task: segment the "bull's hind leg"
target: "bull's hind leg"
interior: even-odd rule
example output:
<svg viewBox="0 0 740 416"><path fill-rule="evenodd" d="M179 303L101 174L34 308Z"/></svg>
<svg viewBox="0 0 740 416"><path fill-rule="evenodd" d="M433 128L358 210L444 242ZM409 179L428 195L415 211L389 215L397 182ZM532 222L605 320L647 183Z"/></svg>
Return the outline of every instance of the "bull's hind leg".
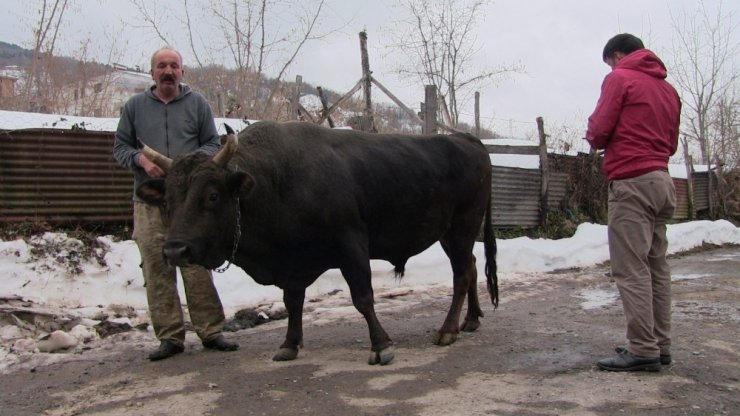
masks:
<svg viewBox="0 0 740 416"><path fill-rule="evenodd" d="M303 290L284 290L283 297L286 309L288 313L288 327L285 340L278 351L273 357L273 361L288 361L297 358L299 348L302 347L302 317L305 294L305 289Z"/></svg>
<svg viewBox="0 0 740 416"><path fill-rule="evenodd" d="M468 295L468 303L467 312L463 323L460 327L460 331L471 332L477 330L480 326L479 318L484 316L480 306L477 291L477 269L475 265L475 257L473 256L472 264L473 274L473 281L469 284Z"/></svg>
<svg viewBox="0 0 740 416"><path fill-rule="evenodd" d="M477 274L475 264L475 258L472 254L471 244L452 243L444 238L441 242L442 246L449 258L453 272L453 297L451 305L445 320L438 333L436 344L441 345L450 345L456 341L460 329L467 331L474 331L479 325L478 318L482 315L477 297L477 290L476 286ZM466 296L469 300L469 308L463 326L459 327L459 319Z"/></svg>

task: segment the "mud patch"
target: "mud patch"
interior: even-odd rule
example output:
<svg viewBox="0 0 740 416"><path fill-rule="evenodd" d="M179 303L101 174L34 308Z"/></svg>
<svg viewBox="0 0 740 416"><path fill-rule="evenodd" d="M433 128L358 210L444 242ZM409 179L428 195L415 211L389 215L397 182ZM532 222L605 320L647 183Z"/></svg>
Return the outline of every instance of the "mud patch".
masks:
<svg viewBox="0 0 740 416"><path fill-rule="evenodd" d="M669 386L693 384L692 380L673 376L636 378L632 375L589 372L581 372L573 374L558 375L548 378L513 373L493 375L484 373L470 373L458 379L451 388L440 389L418 398L409 401L420 406L424 415L446 415L459 413L460 403L466 403L465 408L473 412L468 415L513 414L585 414L609 406L634 409L654 409L658 407L672 407L673 403L661 397L660 392ZM639 398L614 392L627 392L639 389L640 393ZM589 394L574 394L588 390ZM572 413L577 409L579 413Z"/></svg>
<svg viewBox="0 0 740 416"><path fill-rule="evenodd" d="M57 416L81 414L98 415L115 415L196 414L205 415L214 409L214 403L222 394L211 386L198 381L197 372L175 376L162 376L147 380L124 375L112 377L90 386L72 392L56 393L50 395L58 401L58 405L44 414ZM202 391L193 393L184 391L200 383Z"/></svg>

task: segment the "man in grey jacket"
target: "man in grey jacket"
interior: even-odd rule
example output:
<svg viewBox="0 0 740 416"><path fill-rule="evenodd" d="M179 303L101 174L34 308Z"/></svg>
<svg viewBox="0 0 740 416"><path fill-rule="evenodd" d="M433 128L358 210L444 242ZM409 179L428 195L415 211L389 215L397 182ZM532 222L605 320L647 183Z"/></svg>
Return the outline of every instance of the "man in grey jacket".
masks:
<svg viewBox="0 0 740 416"><path fill-rule="evenodd" d="M214 154L220 145L212 113L206 99L182 82L184 74L181 54L171 47L165 47L152 54L151 72L155 85L148 90L133 97L124 105L115 137L114 156L121 165L132 170L134 174L134 190L148 178L161 177L166 173L140 152L138 141L164 155L173 158L181 154L198 151ZM140 251L150 316L155 333L160 342L160 347L149 355L149 360L162 360L184 351L185 327L176 281L176 268L165 263L162 254L164 239L168 232L168 220L163 210L140 201L134 191L134 226L133 237ZM222 327L225 319L223 309L210 271L200 266L187 266L180 269L187 300L188 310L195 330L205 348L223 351L238 350L238 344L225 340L222 334Z"/></svg>

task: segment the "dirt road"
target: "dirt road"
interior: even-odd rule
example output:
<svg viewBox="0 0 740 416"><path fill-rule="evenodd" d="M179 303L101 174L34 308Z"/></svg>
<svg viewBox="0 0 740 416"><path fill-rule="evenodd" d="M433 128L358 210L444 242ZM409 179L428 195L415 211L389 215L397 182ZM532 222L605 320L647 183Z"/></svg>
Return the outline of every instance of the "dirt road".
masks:
<svg viewBox="0 0 740 416"><path fill-rule="evenodd" d="M33 368L24 368L2 376L0 387L0 415L13 415L481 415L740 415L740 247L723 247L671 258L674 279L674 363L658 373L609 373L596 370L595 362L623 343L623 319L620 304L605 267L545 274L525 283L501 282L501 306L494 313L487 297L483 303L486 315L478 332L462 334L454 345L441 348L430 343L442 322L450 300L449 289L436 288L425 291L394 291L378 293L378 316L396 344L396 359L390 366L368 366L369 344L365 323L352 308L346 293L306 304L305 347L294 362L275 363L270 359L284 337L285 320L230 334L242 347L234 353L202 351L197 339L189 336L186 352L170 359L153 363L146 360L146 352L157 345L150 334L132 333L120 334L115 343L79 354L71 361Z"/></svg>

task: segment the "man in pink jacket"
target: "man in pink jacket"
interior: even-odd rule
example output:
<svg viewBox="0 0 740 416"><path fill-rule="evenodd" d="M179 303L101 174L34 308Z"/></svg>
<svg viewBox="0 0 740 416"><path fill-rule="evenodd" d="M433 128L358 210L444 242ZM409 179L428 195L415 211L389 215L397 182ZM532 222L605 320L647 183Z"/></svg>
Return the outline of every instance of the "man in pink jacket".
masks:
<svg viewBox="0 0 740 416"><path fill-rule="evenodd" d="M681 103L676 90L665 80L667 72L664 64L654 53L645 48L641 40L631 34L620 34L607 41L601 58L613 69L603 80L601 95L593 114L589 117L586 138L593 148L604 149L603 170L609 182L608 211L608 236L612 275L616 282L622 300L627 326L626 336L628 345L616 348L617 355L598 361L598 368L610 371L659 371L662 364L670 364L671 330L671 279L666 257L667 245L666 224L673 216L676 202L675 189L668 171L668 159L676 152L679 130Z"/></svg>

